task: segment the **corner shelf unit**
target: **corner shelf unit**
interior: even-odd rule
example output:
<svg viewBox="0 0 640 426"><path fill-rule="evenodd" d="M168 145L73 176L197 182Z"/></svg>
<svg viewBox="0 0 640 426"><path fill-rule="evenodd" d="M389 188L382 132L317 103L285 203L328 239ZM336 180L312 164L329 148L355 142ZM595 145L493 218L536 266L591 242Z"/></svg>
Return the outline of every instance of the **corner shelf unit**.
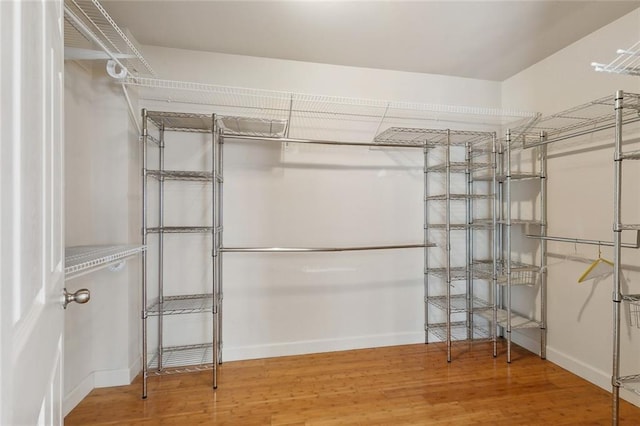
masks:
<svg viewBox="0 0 640 426"><path fill-rule="evenodd" d="M434 341L445 341L447 348L447 362L451 361L452 342L457 341L493 338L495 356L496 346L494 315L487 321L476 315L485 312L496 312L491 282L495 279L495 263L490 271L476 270L474 256L474 231L494 229L492 205L493 187L485 188L485 192L476 192L472 175L479 170L488 171L492 177L496 174L492 154L496 146L495 133L455 130L390 128L375 139L387 143L393 141L407 142L421 140L424 144L424 179L425 241L432 241L432 236L441 238L442 244L435 244L444 250L444 259L437 259L432 250L425 249L424 291L425 317L425 344ZM465 239L464 247L452 247L452 231L464 231ZM488 201L483 219L479 221L474 215L474 205L483 201ZM465 251L465 265L452 265L453 251ZM464 209L464 219L455 219L452 209L453 204ZM432 206L437 206L441 219L434 220L430 212ZM454 183L463 184L464 192L454 193ZM439 186L439 190L432 192L432 188ZM491 252L484 255L491 258Z"/></svg>
<svg viewBox="0 0 640 426"><path fill-rule="evenodd" d="M213 387L217 386L216 352L219 347L215 344L219 327L218 307L219 294L217 283L216 251L212 250L212 259L209 265L203 265L202 268L212 268L213 279L210 283L202 282L199 287L204 292L196 294L182 294L179 283L173 282L165 283L165 263L173 261L165 253L165 234L193 234L210 235L213 247L221 231L217 217L212 215L210 223L187 226L165 225L165 181L193 182L211 185L211 195L212 211L216 212L219 186L223 177L216 172L218 141L215 115L146 111L142 110L142 150L143 198L142 239L145 247L151 234L156 234L154 250L157 254L157 296L152 298L148 287L150 278L147 253L143 254L142 271L142 294L143 374L142 397L147 398L147 380L149 375L160 375L213 369ZM171 143L176 143L174 134L197 133L210 134L209 142L212 155L210 171L178 170L165 170L165 137L167 132L172 132ZM184 315L212 313L213 332L210 340L187 345L171 346L165 344L165 317L179 317ZM156 181L158 204L154 215L156 226L150 226L149 188L151 178ZM152 350L149 341L149 317L157 320L157 346ZM157 149L157 168L150 168L148 151L150 147ZM157 131L157 136L151 133L150 127Z"/></svg>
<svg viewBox="0 0 640 426"><path fill-rule="evenodd" d="M613 313L612 384L612 424L617 426L619 418L619 408L620 388L624 388L640 395L640 374L621 375L621 351L620 347L621 321L621 304L626 303L632 307L640 301L639 294L622 294L622 273L621 248L638 249L638 244L622 244L622 232L629 230L638 232L640 225L622 223L622 166L624 161L640 159L640 151L630 151L626 152L622 150L629 125L640 121L640 94L626 93L618 90L614 96L607 96L540 119L523 134L522 148L543 147L549 144L589 135L608 130L614 130L614 198L613 243L599 241L547 236L538 237L544 242L549 240L576 244L607 245L613 246L614 257L613 290Z"/></svg>

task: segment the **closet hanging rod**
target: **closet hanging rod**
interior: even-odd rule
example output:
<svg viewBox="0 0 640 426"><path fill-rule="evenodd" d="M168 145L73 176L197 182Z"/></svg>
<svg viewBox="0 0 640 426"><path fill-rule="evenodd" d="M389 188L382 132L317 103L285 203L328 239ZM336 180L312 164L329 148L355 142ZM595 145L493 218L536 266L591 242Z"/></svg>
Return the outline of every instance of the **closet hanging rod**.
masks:
<svg viewBox="0 0 640 426"><path fill-rule="evenodd" d="M431 243L425 244L394 245L384 246L369 246L351 247L329 248L311 248L289 247L257 247L253 248L243 247L224 247L220 248L220 252L243 252L266 253L284 253L307 252L332 252L355 251L381 250L394 249L422 248L427 247L435 247L435 244Z"/></svg>
<svg viewBox="0 0 640 426"><path fill-rule="evenodd" d="M593 133L610 129L615 128L617 124L614 122L612 123L596 127L589 128L581 131L575 132L570 134L536 142L528 143L523 142L522 147L526 149L532 148L557 142L569 139L576 137L587 135ZM621 123L624 125L640 121L640 116L625 120Z"/></svg>
<svg viewBox="0 0 640 426"><path fill-rule="evenodd" d="M526 237L534 239L562 242L591 245L606 246L613 247L615 243L608 241L581 239L563 237L547 236L535 235L527 234ZM640 230L638 232L637 230L636 243L621 243L621 247L625 248L629 248L636 249L640 248Z"/></svg>
<svg viewBox="0 0 640 426"><path fill-rule="evenodd" d="M426 145L423 143L416 144L398 143L391 143L359 142L344 142L328 140L301 139L295 138L278 138L258 136L223 134L222 136L225 138L240 140L271 141L283 143L294 143L313 144L334 145L356 146L369 147L379 147L402 148L418 148L423 149Z"/></svg>

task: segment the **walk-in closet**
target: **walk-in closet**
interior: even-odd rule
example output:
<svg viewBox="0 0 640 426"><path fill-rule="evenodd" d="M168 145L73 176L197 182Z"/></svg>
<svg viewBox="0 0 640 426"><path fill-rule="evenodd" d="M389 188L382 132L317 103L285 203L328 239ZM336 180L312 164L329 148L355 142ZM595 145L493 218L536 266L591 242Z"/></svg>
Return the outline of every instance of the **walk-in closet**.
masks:
<svg viewBox="0 0 640 426"><path fill-rule="evenodd" d="M640 417L640 202L638 191L640 148L640 1L425 2L219 2L107 0L56 0L47 2L0 2L2 131L0 204L2 245L0 424L228 424L232 425L355 424L637 424Z"/></svg>

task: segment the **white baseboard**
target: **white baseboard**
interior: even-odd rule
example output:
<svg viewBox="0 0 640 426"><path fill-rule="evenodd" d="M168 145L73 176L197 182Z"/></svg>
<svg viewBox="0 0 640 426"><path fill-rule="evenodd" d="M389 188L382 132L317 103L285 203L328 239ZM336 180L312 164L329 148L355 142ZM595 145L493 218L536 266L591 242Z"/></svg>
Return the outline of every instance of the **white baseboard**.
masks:
<svg viewBox="0 0 640 426"><path fill-rule="evenodd" d="M548 346L547 351L547 359L565 369L581 377L607 391L611 393L611 373L600 370L582 362L569 355ZM634 393L621 388L620 391L620 398L632 404L640 407L640 397Z"/></svg>
<svg viewBox="0 0 640 426"><path fill-rule="evenodd" d="M136 360L128 369L108 370L104 370L92 372L64 398L63 405L63 416L67 415L95 388L129 385L140 371L140 360Z"/></svg>
<svg viewBox="0 0 640 426"><path fill-rule="evenodd" d="M65 396L63 402L63 417L66 417L94 388L94 374L89 374L85 379L81 381L78 385Z"/></svg>
<svg viewBox="0 0 640 426"><path fill-rule="evenodd" d="M420 343L424 343L424 333L417 332L408 332L404 333L395 333L391 334L349 337L334 339L329 339L289 342L263 345L258 345L227 348L223 348L223 361L231 361L267 358L281 356L328 352L358 349L399 345Z"/></svg>

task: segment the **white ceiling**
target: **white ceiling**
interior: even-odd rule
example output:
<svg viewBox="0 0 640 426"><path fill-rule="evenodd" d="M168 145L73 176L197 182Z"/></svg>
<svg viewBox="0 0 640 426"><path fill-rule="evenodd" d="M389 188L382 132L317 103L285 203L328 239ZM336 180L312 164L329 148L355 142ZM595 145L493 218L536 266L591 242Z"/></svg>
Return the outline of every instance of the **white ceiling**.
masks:
<svg viewBox="0 0 640 426"><path fill-rule="evenodd" d="M363 67L440 74L501 81L509 77L640 6L640 1L429 1L419 2L389 1L189 1L181 0L161 1L102 0L103 4L119 25L129 29L141 44L244 55ZM612 53L620 46L612 46Z"/></svg>

